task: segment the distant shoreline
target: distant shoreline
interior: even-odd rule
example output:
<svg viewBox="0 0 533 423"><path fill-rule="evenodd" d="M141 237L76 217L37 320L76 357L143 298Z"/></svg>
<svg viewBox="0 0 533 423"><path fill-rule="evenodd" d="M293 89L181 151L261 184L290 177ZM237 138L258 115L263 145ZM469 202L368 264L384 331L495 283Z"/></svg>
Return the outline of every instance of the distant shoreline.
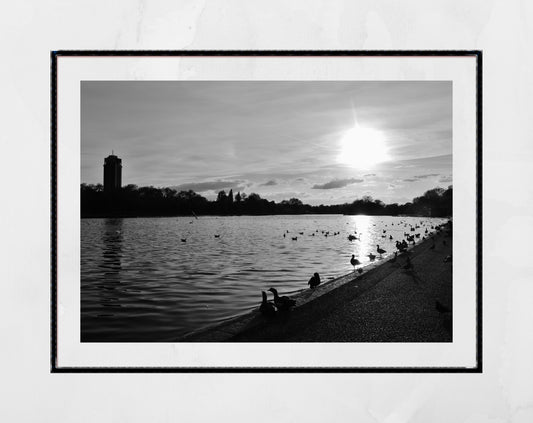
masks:
<svg viewBox="0 0 533 423"><path fill-rule="evenodd" d="M214 214L198 215L198 218L203 217L242 217L275 216L379 216L402 217L413 217L442 219L443 218L450 219L452 216L431 216L414 214L412 215L403 214L399 215L381 214L376 214L360 213L356 214L338 213L292 213L288 214ZM96 219L119 218L189 218L195 220L196 218L190 215L92 215L88 216L81 216L81 219Z"/></svg>

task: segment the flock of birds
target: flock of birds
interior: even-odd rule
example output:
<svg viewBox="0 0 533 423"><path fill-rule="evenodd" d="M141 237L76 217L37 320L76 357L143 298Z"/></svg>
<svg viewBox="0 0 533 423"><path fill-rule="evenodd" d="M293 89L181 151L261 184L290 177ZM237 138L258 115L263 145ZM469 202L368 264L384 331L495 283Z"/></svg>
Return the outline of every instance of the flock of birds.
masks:
<svg viewBox="0 0 533 423"><path fill-rule="evenodd" d="M420 232L411 234L421 228L424 222L422 220L420 224L410 225L409 232L404 232L404 237L401 241L396 239L394 256L388 262L395 263L399 256L405 256L405 260L401 267L405 271L414 272L414 266L410 258L408 249L410 244L415 245L417 239L425 240L427 238L431 239L432 243L429 249L434 250L436 245L434 236L444 231L448 224L444 223L440 225L430 226L431 231L426 227L423 236ZM262 302L259 308L260 312L267 317L271 317L275 315L277 311L286 312L296 305L296 300L286 296L280 296L278 292L275 288L271 288L267 291L271 291L274 297L273 301L269 301L266 292L262 290ZM361 261L352 254L350 262L354 270L361 274L363 270ZM321 283L319 274L315 272L307 283L311 289L316 288ZM451 310L436 299L435 306L436 310L441 314L451 313ZM355 235L349 233L348 238L350 242L356 240L361 241L361 235L355 231ZM376 244L376 252L380 258L388 252ZM369 253L367 256L371 262L377 258L377 254ZM444 257L444 262L452 262L452 255ZM320 231L326 237L331 234L329 231ZM382 238L386 238L387 229L383 229ZM319 232L318 229L309 236L314 236ZM389 234L388 237L390 241L394 240L393 236ZM404 228L409 225L402 221L398 224L404 224ZM339 235L341 231L332 233L333 236ZM287 230L283 235L284 239L289 232ZM442 243L446 246L446 240L442 239ZM296 242L297 236L291 238ZM447 228L450 233L452 228ZM299 232L302 236L305 232Z"/></svg>
<svg viewBox="0 0 533 423"><path fill-rule="evenodd" d="M433 235L438 234L445 229L446 224L437 225L425 226L425 221L421 221L414 225L401 221L396 226L402 225L410 230L403 232L403 239L395 241L395 250L394 255L389 261L394 264L397 261L398 255L405 256L405 262L401 266L403 270L414 272L414 267L408 254L408 249L410 245L416 245L417 240L423 241L427 238L432 239L432 244L428 249L435 250L435 239ZM259 310L263 315L270 317L274 316L278 312L287 312L296 305L296 300L286 296L280 296L278 292L275 288L271 287L268 291L274 295L273 301L269 301L266 292L262 290L262 300ZM377 257L381 258L388 252L378 244L376 244L376 255L371 252L366 256L370 262L374 262ZM363 263L353 253L350 260L354 272L363 273ZM317 229L308 235L311 237L322 235L327 238L329 236L337 236L341 234L341 231L320 231ZM315 272L308 282L309 287L313 289L320 285L321 282L319 274ZM435 304L436 310L440 313L449 313L452 311L437 300ZM357 241L361 241L362 233L355 232L348 234L347 238L350 242ZM283 239L289 235L292 241L297 241L299 236L303 236L306 232L300 231L294 236L290 235L289 229L283 233ZM391 233L387 234L387 229L382 229L381 238L388 239L391 243L395 239ZM444 262L452 262L452 255L445 257ZM188 238L181 238L181 243L186 243ZM214 238L220 238L220 234L214 234ZM423 233L418 230L423 228L425 229ZM446 240L442 240L443 245L446 245ZM394 226L393 222L390 226Z"/></svg>

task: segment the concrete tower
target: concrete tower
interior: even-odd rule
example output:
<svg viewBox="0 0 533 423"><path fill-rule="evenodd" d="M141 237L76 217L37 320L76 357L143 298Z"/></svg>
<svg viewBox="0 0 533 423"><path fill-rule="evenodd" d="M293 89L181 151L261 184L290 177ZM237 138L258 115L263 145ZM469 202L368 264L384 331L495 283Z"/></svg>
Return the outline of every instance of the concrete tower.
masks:
<svg viewBox="0 0 533 423"><path fill-rule="evenodd" d="M115 192L121 188L121 172L122 168L121 159L113 154L104 159L104 193L110 193Z"/></svg>

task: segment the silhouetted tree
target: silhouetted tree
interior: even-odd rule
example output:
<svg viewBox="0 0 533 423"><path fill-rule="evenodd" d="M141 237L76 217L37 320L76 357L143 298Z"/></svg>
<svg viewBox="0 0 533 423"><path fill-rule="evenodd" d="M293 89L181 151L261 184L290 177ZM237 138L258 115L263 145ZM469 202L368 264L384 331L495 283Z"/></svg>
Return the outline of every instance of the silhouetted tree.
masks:
<svg viewBox="0 0 533 423"><path fill-rule="evenodd" d="M404 204L386 204L367 195L350 203L331 205L310 206L295 197L277 203L262 198L256 193L247 194L238 192L232 205L233 193L231 189L228 196L224 191L219 191L216 201L210 201L191 190L178 192L171 188L139 187L133 184L127 185L115 193L111 199L104 193L102 184L91 185L83 183L80 187L81 195L81 217L98 216L161 216L203 214L286 214L319 213L383 215L401 215L452 216L453 187L432 189Z"/></svg>
<svg viewBox="0 0 533 423"><path fill-rule="evenodd" d="M226 192L223 190L219 192L217 196L217 200L216 201L221 204L225 203L225 202L227 198Z"/></svg>

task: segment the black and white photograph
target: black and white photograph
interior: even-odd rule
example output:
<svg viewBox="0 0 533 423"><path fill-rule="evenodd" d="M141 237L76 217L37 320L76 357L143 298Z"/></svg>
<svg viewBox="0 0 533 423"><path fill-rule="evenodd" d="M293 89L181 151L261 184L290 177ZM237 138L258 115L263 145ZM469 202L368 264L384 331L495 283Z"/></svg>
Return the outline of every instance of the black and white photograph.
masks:
<svg viewBox="0 0 533 423"><path fill-rule="evenodd" d="M480 313L477 251L478 181L476 152L479 147L477 54L468 52L418 53L355 52L301 55L296 52L134 53L61 52L56 55L57 171L57 260L56 307L53 311L52 359L58 369L144 368L278 371L282 369L353 371L373 369L480 371ZM247 71L252 62L255 76Z"/></svg>
<svg viewBox="0 0 533 423"><path fill-rule="evenodd" d="M453 254L452 81L81 81L81 342L453 342L452 262Z"/></svg>

